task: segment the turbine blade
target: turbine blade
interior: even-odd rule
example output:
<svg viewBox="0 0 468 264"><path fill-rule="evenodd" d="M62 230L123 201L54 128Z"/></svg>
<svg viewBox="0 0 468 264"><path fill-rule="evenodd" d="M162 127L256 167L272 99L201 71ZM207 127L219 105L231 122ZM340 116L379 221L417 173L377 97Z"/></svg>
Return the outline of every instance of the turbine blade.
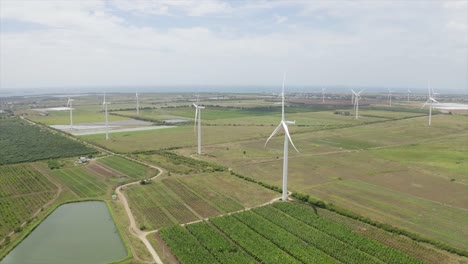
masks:
<svg viewBox="0 0 468 264"><path fill-rule="evenodd" d="M285 122L280 123L282 124L284 129L285 129L285 133L292 145L297 152L299 152L297 148L295 146L293 142L289 133L289 131L288 127Z"/></svg>
<svg viewBox="0 0 468 264"><path fill-rule="evenodd" d="M265 148L267 144L272 137L278 132L282 125L282 121L275 129L270 136L266 141L264 146Z"/></svg>
<svg viewBox="0 0 468 264"><path fill-rule="evenodd" d="M365 89L363 89L357 93L358 97Z"/></svg>
<svg viewBox="0 0 468 264"><path fill-rule="evenodd" d="M423 105L420 109L421 111L423 109L430 100L429 98Z"/></svg>

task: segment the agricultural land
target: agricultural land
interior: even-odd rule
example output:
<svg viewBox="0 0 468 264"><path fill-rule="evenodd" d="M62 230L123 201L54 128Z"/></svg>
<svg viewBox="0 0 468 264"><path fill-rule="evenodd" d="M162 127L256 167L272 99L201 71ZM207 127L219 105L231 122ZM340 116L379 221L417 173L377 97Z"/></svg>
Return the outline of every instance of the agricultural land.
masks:
<svg viewBox="0 0 468 264"><path fill-rule="evenodd" d="M349 98L342 94L334 95L324 104L313 95L290 94L286 101L286 119L296 122L289 127L293 142L300 152L289 148L289 180L290 202L280 202L284 133L280 133L264 144L281 119L280 98L274 95L257 94L204 94L198 103L206 107L202 112L202 155L196 154L196 136L193 122L195 97L190 94L142 94L140 115L135 114L134 94L113 94L107 96L111 122L125 122L148 127L171 125L162 129L119 132L112 132L108 141L103 134L72 136L69 130L60 131L47 126L69 126L69 112L46 109L65 106L63 98L45 96L37 99L19 98L15 100L14 113L23 117L0 119L0 260L61 204L97 199L106 202L128 251L128 256L119 263L247 263L468 263L468 186L467 115L433 112L431 127L427 126L427 110L419 110L423 97L407 102L403 96L390 108L380 95L369 95L359 108L360 117L356 120ZM101 95L74 96L74 125L102 127L104 118ZM85 155L89 160L79 161Z"/></svg>

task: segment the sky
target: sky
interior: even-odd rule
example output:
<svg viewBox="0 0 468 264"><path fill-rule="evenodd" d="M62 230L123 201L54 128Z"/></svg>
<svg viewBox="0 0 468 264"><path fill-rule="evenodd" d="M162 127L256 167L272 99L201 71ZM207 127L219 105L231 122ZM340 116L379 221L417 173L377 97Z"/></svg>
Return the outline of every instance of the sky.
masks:
<svg viewBox="0 0 468 264"><path fill-rule="evenodd" d="M468 92L468 1L421 0L327 1L316 0L296 1L239 1L204 0L194 1L104 0L100 1L86 0L0 0L0 90L41 89L70 89L75 87L202 86L280 86L286 71L286 86L317 87L343 86L348 87L386 87L394 89L426 89L428 82L439 92Z"/></svg>

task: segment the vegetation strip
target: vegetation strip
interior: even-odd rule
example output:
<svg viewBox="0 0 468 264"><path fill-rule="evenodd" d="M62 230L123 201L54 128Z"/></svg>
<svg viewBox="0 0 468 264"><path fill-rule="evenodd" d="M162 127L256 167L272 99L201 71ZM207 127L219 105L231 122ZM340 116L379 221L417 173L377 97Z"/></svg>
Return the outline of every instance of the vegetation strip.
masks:
<svg viewBox="0 0 468 264"><path fill-rule="evenodd" d="M272 242L257 233L246 225L232 217L218 217L210 220L214 225L231 239L237 242L245 250L259 259L263 263L269 264L270 263L302 263L284 251Z"/></svg>
<svg viewBox="0 0 468 264"><path fill-rule="evenodd" d="M312 208L295 203L288 204L282 203L274 203L274 207L295 218L336 238L375 257L387 263L397 264L402 263L422 263L422 262L408 256L399 251L379 243L354 232L345 226L328 220L317 215Z"/></svg>
<svg viewBox="0 0 468 264"><path fill-rule="evenodd" d="M233 244L227 239L220 234L216 229L206 222L201 222L199 223L186 226L187 230L209 251L222 263L230 264L245 263L257 263L256 260L249 255L245 253L242 249Z"/></svg>
<svg viewBox="0 0 468 264"><path fill-rule="evenodd" d="M169 228L161 230L160 235L171 249L181 263L201 264L212 263L219 263L213 255L209 253L189 231L183 227L179 226L174 226Z"/></svg>

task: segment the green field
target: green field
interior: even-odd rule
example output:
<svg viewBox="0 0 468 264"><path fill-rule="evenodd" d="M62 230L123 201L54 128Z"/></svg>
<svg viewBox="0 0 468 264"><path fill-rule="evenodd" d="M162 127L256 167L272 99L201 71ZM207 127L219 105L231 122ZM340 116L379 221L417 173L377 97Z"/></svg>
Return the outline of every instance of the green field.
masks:
<svg viewBox="0 0 468 264"><path fill-rule="evenodd" d="M7 234L20 227L23 222L30 220L32 216L54 197L57 191L57 187L44 176L27 163L23 165L12 165L0 166L0 210L1 214L0 221L0 240L2 240Z"/></svg>
<svg viewBox="0 0 468 264"><path fill-rule="evenodd" d="M169 177L162 180L158 180L148 185L130 187L124 191L129 198L130 205L133 212L139 225L149 229L158 229L172 225L186 223L218 215L229 212L240 210L244 208L265 203L278 196L278 194L254 184L242 180L232 176L227 173L218 173L214 174L201 174L184 177ZM229 185L231 188L224 188Z"/></svg>
<svg viewBox="0 0 468 264"><path fill-rule="evenodd" d="M426 117L390 121L344 128L305 132L298 131L291 133L294 142L301 152L297 153L290 149L289 160L289 182L290 190L308 194L383 222L388 223L461 248L467 248L468 234L460 232L460 227L467 228L468 219L467 208L468 200L466 187L468 167L466 144L466 128L467 116L438 115L433 117L433 127L428 127ZM237 141L206 146L204 160L221 164L247 176L266 183L281 186L282 154L283 136L277 136L264 148L266 137L257 140ZM360 191L355 191L344 183L353 182L355 188L374 189L374 192L363 199ZM413 201L399 210L393 206L399 204L400 199ZM192 148L176 150L179 154L190 155ZM444 215L445 210L450 210L450 214ZM454 216L447 222L449 216Z"/></svg>
<svg viewBox="0 0 468 264"><path fill-rule="evenodd" d="M195 153L196 137L192 126L183 126L172 128L146 131L113 133L111 140L107 141L102 135L90 135L80 137L85 140L105 147L114 151L125 153L139 151L153 150L177 147L184 147L193 146ZM203 127L202 141L205 144L214 144L228 142L230 137L234 137L241 140L244 140L266 136L272 128L262 126L245 128L241 127L209 126L211 127Z"/></svg>
<svg viewBox="0 0 468 264"><path fill-rule="evenodd" d="M89 148L78 142L70 139L64 136L37 125L32 125L25 121L17 119L0 119L0 150L0 165L5 164L9 164L23 162L28 162L53 158L68 157L90 154L96 153L96 150Z"/></svg>
<svg viewBox="0 0 468 264"><path fill-rule="evenodd" d="M96 197L101 196L107 193L108 189L108 185L93 172L89 170L84 166L81 166L77 168L69 168L63 169L53 170L50 174L64 185L68 187L77 197L81 198L92 197Z"/></svg>
<svg viewBox="0 0 468 264"><path fill-rule="evenodd" d="M293 203L277 203L273 205L262 207L228 216L213 218L208 222L202 222L188 225L184 228L179 226L163 229L161 235L181 263L206 263L202 260L213 259L220 263L233 263L237 260L247 263L258 261L262 263L424 263L417 259L362 235L356 233L346 226L326 219L317 215L311 207Z"/></svg>
<svg viewBox="0 0 468 264"><path fill-rule="evenodd" d="M38 223L54 206L66 202L90 199L108 200L118 226L135 257L123 264L150 262L151 256L144 246L128 229L129 220L120 199L112 200L111 196L116 186L156 176L159 171L140 162L162 167L162 175L146 185L134 184L123 188L138 227L150 237L150 241L161 256L172 252L181 263L445 263L467 264L468 260L443 249L466 253L468 242L468 188L467 115L449 115L434 111L431 128L427 124L427 110L419 111L419 102L397 104L390 108L377 101L368 100L369 106L360 107L360 118L356 120L350 106L339 102L335 105L320 104L291 97L286 108L286 119L297 121L290 128L292 138L300 153L289 148L289 191L302 193L325 202L323 208L313 208L305 204L276 202L272 205L265 205L281 195L271 190L282 185L283 132L278 133L265 147L265 141L278 124L281 116L277 97L262 95L237 95L228 100L207 99L218 95L204 95L200 103L207 106L202 113L202 135L203 155L196 155L196 136L193 125L194 109L191 105L195 96L171 94L142 96L140 116L136 118L134 94L109 95L110 111L123 117L111 115L110 121L137 118L159 122L168 119L185 119L190 121L168 129L114 133L107 142L102 135L80 136L83 140L106 148L117 154L105 151L86 164L75 164L76 157L97 152L57 132L18 119L0 120L0 164L45 160L38 163L0 166L0 240L17 228L19 232L11 236L12 242L29 232L28 226ZM74 123L104 122L100 95L77 96L74 106ZM20 113L27 114L29 119L51 125L69 123L69 111L50 111L48 116L41 116L26 103L20 104ZM33 103L44 107L64 106L64 99L51 97ZM405 231L430 239L427 245L411 234L399 235ZM0 242L0 254L8 247L7 242ZM384 223L401 229L396 231L379 223ZM18 227L26 222L25 231L19 231Z"/></svg>
<svg viewBox="0 0 468 264"><path fill-rule="evenodd" d="M467 210L462 210L436 202L397 192L359 181L349 180L345 180L334 183L322 185L314 188L314 194L327 201L337 204L347 204L353 211L364 215L368 215L377 220L383 222L388 222L406 229L415 231L437 239L439 241L446 241L458 247L462 248L466 246L467 238L460 234L459 226L464 224L468 216ZM404 207L400 205L404 203Z"/></svg>
<svg viewBox="0 0 468 264"><path fill-rule="evenodd" d="M156 175L157 171L146 166L129 160L125 158L117 156L110 156L103 158L99 159L98 162L116 170L122 173L132 179L137 179L150 178Z"/></svg>

